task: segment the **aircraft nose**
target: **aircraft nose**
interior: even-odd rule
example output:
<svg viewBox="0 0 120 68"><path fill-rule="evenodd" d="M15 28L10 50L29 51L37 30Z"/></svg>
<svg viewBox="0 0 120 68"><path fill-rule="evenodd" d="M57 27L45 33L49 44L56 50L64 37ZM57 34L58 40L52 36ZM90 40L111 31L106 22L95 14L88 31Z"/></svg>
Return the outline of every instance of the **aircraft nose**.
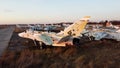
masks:
<svg viewBox="0 0 120 68"><path fill-rule="evenodd" d="M23 37L23 33L19 33L18 36Z"/></svg>

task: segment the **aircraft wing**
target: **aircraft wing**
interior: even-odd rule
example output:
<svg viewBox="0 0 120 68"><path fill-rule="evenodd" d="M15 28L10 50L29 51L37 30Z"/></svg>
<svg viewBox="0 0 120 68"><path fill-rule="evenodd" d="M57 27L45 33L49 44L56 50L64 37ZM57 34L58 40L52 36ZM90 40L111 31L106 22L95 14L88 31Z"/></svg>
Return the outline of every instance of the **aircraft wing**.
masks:
<svg viewBox="0 0 120 68"><path fill-rule="evenodd" d="M99 40L106 37L108 34L105 32L95 32L91 34L94 38L95 36L95 40Z"/></svg>
<svg viewBox="0 0 120 68"><path fill-rule="evenodd" d="M35 34L34 37L37 41L40 41L46 44L47 45L52 45L53 43L53 42L50 36L49 36L45 34Z"/></svg>
<svg viewBox="0 0 120 68"><path fill-rule="evenodd" d="M110 36L106 38L108 38L113 39L117 41L120 41L120 33L115 32L113 33L108 33L109 35Z"/></svg>
<svg viewBox="0 0 120 68"><path fill-rule="evenodd" d="M70 35L66 36L62 38L58 41L58 45L60 43L69 41L72 37L73 36L68 36Z"/></svg>
<svg viewBox="0 0 120 68"><path fill-rule="evenodd" d="M94 38L95 36L95 40L99 40L103 38L109 39L113 39L117 41L120 41L120 33L114 32L94 32L96 33L92 34Z"/></svg>

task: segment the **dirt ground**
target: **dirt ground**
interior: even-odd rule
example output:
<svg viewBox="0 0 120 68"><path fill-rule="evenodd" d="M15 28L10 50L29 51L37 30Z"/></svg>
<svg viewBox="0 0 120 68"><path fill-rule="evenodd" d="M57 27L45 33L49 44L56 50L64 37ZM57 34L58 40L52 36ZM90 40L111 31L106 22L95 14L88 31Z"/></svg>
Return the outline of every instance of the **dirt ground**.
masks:
<svg viewBox="0 0 120 68"><path fill-rule="evenodd" d="M50 47L40 50L36 47L34 45L33 41L28 39L20 38L17 34L21 31L19 30L15 30L11 39L8 47L4 53L2 57L0 57L0 68L120 68L120 42L115 41L113 40L109 40L93 41L85 42L78 47L72 46L74 47Z"/></svg>

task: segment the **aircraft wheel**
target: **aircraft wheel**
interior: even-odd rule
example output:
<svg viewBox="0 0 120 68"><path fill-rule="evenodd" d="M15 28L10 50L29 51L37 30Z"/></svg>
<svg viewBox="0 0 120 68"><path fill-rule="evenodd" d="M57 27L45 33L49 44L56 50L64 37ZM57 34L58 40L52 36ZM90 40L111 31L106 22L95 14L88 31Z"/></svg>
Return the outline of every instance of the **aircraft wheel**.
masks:
<svg viewBox="0 0 120 68"><path fill-rule="evenodd" d="M42 49L46 47L46 45L41 41L36 41L35 39L34 43L35 45L38 49Z"/></svg>
<svg viewBox="0 0 120 68"><path fill-rule="evenodd" d="M80 45L80 39L76 38L74 38L73 41L73 45L78 46Z"/></svg>
<svg viewBox="0 0 120 68"><path fill-rule="evenodd" d="M40 41L39 44L39 48L42 49L43 49L42 45L43 47L43 42Z"/></svg>
<svg viewBox="0 0 120 68"><path fill-rule="evenodd" d="M95 37L91 36L90 35L90 40L93 41L95 40Z"/></svg>
<svg viewBox="0 0 120 68"><path fill-rule="evenodd" d="M39 49L43 49L47 47L47 45L46 45L42 42L40 40L39 45Z"/></svg>

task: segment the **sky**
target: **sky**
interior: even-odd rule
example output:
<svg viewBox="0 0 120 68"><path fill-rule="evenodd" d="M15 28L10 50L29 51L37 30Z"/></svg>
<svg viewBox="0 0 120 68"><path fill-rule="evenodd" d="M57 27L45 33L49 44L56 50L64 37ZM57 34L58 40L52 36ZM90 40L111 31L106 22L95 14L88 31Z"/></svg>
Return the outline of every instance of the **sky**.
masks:
<svg viewBox="0 0 120 68"><path fill-rule="evenodd" d="M107 20L120 20L120 0L0 0L0 24L21 24L34 23L32 24L39 23L51 23L68 22L73 22L80 19L81 18L85 16L91 16L90 22L91 21L95 21L97 22Z"/></svg>

